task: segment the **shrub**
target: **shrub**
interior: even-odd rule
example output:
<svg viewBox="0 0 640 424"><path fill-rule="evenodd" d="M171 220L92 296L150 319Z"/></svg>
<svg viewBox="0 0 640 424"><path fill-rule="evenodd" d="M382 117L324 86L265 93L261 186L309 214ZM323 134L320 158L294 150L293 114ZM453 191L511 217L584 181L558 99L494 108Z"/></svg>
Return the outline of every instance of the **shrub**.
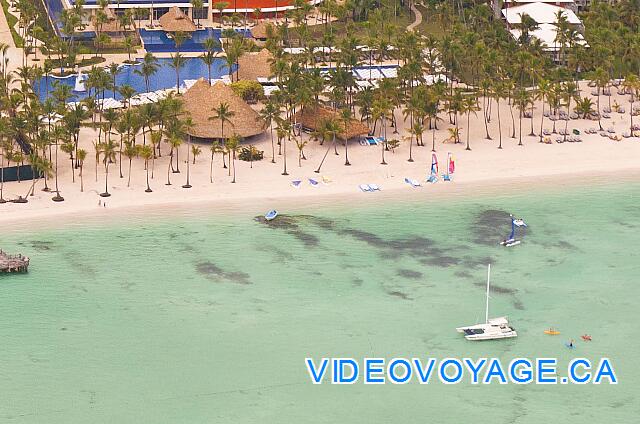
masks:
<svg viewBox="0 0 640 424"><path fill-rule="evenodd" d="M239 96L248 103L255 103L264 96L264 90L262 86L259 82L252 80L241 80L231 84L231 87L234 91Z"/></svg>
<svg viewBox="0 0 640 424"><path fill-rule="evenodd" d="M238 159L245 161L256 161L264 159L264 151L259 150L253 146L247 147L242 147L239 154Z"/></svg>

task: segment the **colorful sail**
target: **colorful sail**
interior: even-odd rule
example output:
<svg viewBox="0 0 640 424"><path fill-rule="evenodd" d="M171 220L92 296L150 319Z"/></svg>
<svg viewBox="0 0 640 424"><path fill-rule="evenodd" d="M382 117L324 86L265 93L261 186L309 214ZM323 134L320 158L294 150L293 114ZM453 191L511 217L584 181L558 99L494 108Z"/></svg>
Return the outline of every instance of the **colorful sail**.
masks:
<svg viewBox="0 0 640 424"><path fill-rule="evenodd" d="M431 174L433 175L437 175L438 173L438 162L437 158L436 153L432 153L432 157Z"/></svg>
<svg viewBox="0 0 640 424"><path fill-rule="evenodd" d="M449 174L453 174L455 171L455 162L452 154L450 152L448 155L448 172Z"/></svg>

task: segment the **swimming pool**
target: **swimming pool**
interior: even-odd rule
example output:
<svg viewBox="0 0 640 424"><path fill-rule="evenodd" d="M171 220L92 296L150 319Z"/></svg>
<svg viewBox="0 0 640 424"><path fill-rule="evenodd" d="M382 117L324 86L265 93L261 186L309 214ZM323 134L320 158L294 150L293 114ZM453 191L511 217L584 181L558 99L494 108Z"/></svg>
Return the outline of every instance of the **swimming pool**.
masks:
<svg viewBox="0 0 640 424"><path fill-rule="evenodd" d="M172 59L166 58L158 59L159 67L157 73L150 78L150 90L152 91L174 87L176 84L176 78L175 71L170 65ZM135 70L139 69L139 65L122 65L116 77L116 82L119 87L125 84L131 85L138 93L146 91L145 85L143 77L136 73ZM208 79L208 68L200 58L188 58L180 71L180 84L182 85L185 80L195 80L203 77ZM34 88L38 94L41 100L46 99L55 81L75 88L76 76L74 75L66 78L59 78L51 77L43 78L34 84ZM211 68L211 75L212 79L221 77L228 74L228 69L222 59L216 59ZM87 92L74 92L74 97L69 101L77 101L81 100L87 96ZM105 94L105 98L113 97L117 99L121 99L120 94L107 91Z"/></svg>
<svg viewBox="0 0 640 424"><path fill-rule="evenodd" d="M174 40L168 37L167 32L160 30L152 30L140 29L139 33L146 51L155 53L164 52L176 52L176 47ZM192 32L190 37L184 41L180 48L180 52L204 52L204 41L209 38L213 38L219 40L221 37L222 29L207 28ZM250 37L250 30L236 29L236 32L246 37Z"/></svg>

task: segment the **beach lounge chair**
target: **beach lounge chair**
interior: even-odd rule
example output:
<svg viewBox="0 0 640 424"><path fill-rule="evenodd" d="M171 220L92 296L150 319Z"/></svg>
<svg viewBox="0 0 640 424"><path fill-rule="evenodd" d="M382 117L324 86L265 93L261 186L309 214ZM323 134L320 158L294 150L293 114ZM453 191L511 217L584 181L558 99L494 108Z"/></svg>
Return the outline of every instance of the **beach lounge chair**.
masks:
<svg viewBox="0 0 640 424"><path fill-rule="evenodd" d="M320 186L319 185L319 182L317 180L310 178L308 178L308 180L311 186L316 187Z"/></svg>
<svg viewBox="0 0 640 424"><path fill-rule="evenodd" d="M291 180L291 185L295 188L299 188L301 185L302 181L300 180L293 180L292 182Z"/></svg>
<svg viewBox="0 0 640 424"><path fill-rule="evenodd" d="M359 144L363 146L369 146L369 143L365 140L363 139L359 141Z"/></svg>
<svg viewBox="0 0 640 424"><path fill-rule="evenodd" d="M329 184L333 181L332 180L331 178L326 176L322 176L322 181L323 183L328 185Z"/></svg>
<svg viewBox="0 0 640 424"><path fill-rule="evenodd" d="M620 114L622 114L626 113L626 111L623 107L619 107L617 112Z"/></svg>
<svg viewBox="0 0 640 424"><path fill-rule="evenodd" d="M546 144L552 144L552 142L551 137L547 137L549 136L545 137L544 136L543 143Z"/></svg>
<svg viewBox="0 0 640 424"><path fill-rule="evenodd" d="M615 131L613 127L609 127L608 129L607 127L607 132L610 133L615 133Z"/></svg>
<svg viewBox="0 0 640 424"><path fill-rule="evenodd" d="M601 137L608 137L608 135L606 131L601 131L600 134Z"/></svg>
<svg viewBox="0 0 640 424"><path fill-rule="evenodd" d="M580 135L580 131L578 129L574 129L572 130L573 134L578 135Z"/></svg>
<svg viewBox="0 0 640 424"><path fill-rule="evenodd" d="M404 182L410 185L415 188L421 186L420 182L419 182L416 180L404 177Z"/></svg>
<svg viewBox="0 0 640 424"><path fill-rule="evenodd" d="M605 113L607 112L603 113L603 118L607 119L611 118L611 117L610 113Z"/></svg>
<svg viewBox="0 0 640 424"><path fill-rule="evenodd" d="M569 118L574 120L579 119L579 115L577 113L573 113L569 116L571 117Z"/></svg>
<svg viewBox="0 0 640 424"><path fill-rule="evenodd" d="M557 138L556 139L556 143L561 144L565 142L565 140L561 137Z"/></svg>
<svg viewBox="0 0 640 424"><path fill-rule="evenodd" d="M544 135L547 136L551 135L551 131L548 129L544 129L543 132Z"/></svg>
<svg viewBox="0 0 640 424"><path fill-rule="evenodd" d="M371 191L381 191L381 188L376 184L369 184L369 189L370 187Z"/></svg>
<svg viewBox="0 0 640 424"><path fill-rule="evenodd" d="M365 184L361 184L358 186L361 191L366 192L371 192L373 191L370 187L369 185Z"/></svg>
<svg viewBox="0 0 640 424"><path fill-rule="evenodd" d="M611 113L612 111L610 107L607 106L603 108L602 112L605 113Z"/></svg>
<svg viewBox="0 0 640 424"><path fill-rule="evenodd" d="M623 132L622 135L623 138L630 138L632 136L630 132Z"/></svg>

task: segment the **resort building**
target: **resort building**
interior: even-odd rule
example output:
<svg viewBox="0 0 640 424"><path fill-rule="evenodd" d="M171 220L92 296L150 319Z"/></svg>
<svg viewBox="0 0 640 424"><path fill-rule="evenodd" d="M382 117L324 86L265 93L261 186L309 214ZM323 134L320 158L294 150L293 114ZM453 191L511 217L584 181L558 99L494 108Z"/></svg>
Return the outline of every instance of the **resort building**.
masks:
<svg viewBox="0 0 640 424"><path fill-rule="evenodd" d="M173 7L178 7L190 18L195 21L200 21L204 24L213 24L219 20L218 16L222 14L240 14L251 19L258 10L261 16L273 16L295 8L293 0L203 0L203 7L194 7L190 0L120 0L116 2L112 0L108 7L117 15L123 14L128 9L141 9L145 11L141 14L146 21L152 15L154 24ZM76 0L43 0L53 21L59 16L63 9L72 9L76 4ZM99 7L98 0L84 0L82 8L90 12L85 23L91 23L91 17ZM308 4L315 5L323 0L308 0Z"/></svg>
<svg viewBox="0 0 640 424"><path fill-rule="evenodd" d="M542 45L543 49L548 52L556 62L560 61L559 53L570 44L570 40L563 40L563 37L558 35L558 18L561 17L566 21L566 25L572 32L577 43L587 46L581 31L584 29L581 21L570 5L573 1L560 0L552 3L562 4L562 6L548 2L537 2L533 1L525 2L516 6L512 6L502 9L502 14L508 28L513 37L519 40L521 36L521 31L522 17L527 15L537 23L537 29L530 32L529 36L538 39ZM514 2L519 0L510 0Z"/></svg>
<svg viewBox="0 0 640 424"><path fill-rule="evenodd" d="M208 140L226 138L235 135L246 138L260 134L265 131L265 126L258 113L235 93L232 88L222 82L218 82L211 85L202 77L184 93L183 99L185 114L192 119L193 125L187 131L191 137ZM228 120L223 126L221 121L214 117L213 108L217 107L222 103L226 103L232 113Z"/></svg>

